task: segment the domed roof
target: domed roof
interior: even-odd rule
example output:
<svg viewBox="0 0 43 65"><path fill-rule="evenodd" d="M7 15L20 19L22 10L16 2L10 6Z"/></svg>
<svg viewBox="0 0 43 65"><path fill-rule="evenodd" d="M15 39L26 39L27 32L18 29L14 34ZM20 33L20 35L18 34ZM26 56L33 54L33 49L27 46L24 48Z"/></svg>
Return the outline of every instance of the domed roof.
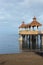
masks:
<svg viewBox="0 0 43 65"><path fill-rule="evenodd" d="M25 25L24 20L21 25L20 24L19 28L25 28L26 24Z"/></svg>
<svg viewBox="0 0 43 65"><path fill-rule="evenodd" d="M42 26L42 24L41 24L37 21L35 15L33 19L33 21L29 24L33 27L38 26Z"/></svg>
<svg viewBox="0 0 43 65"><path fill-rule="evenodd" d="M33 21L31 23L27 24L25 24L23 20L22 24L18 27L21 28L25 28L36 27L37 26L38 27L43 25L41 24L37 21L35 16L34 15Z"/></svg>

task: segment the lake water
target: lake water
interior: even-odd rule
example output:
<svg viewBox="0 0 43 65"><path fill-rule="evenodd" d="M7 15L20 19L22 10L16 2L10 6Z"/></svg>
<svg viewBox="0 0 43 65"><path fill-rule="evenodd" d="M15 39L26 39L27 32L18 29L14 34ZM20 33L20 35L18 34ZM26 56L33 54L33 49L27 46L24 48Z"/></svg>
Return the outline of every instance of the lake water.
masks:
<svg viewBox="0 0 43 65"><path fill-rule="evenodd" d="M22 42L20 43L18 40L19 36L18 34L0 34L0 54L4 54L17 53L21 53L23 51L22 46L22 44L21 46ZM26 47L26 49L29 47L27 43L25 47ZM24 43L23 43L24 45L26 44Z"/></svg>
<svg viewBox="0 0 43 65"><path fill-rule="evenodd" d="M19 53L20 51L19 47L18 34L3 34L1 35L0 36L0 54L4 54L15 53Z"/></svg>

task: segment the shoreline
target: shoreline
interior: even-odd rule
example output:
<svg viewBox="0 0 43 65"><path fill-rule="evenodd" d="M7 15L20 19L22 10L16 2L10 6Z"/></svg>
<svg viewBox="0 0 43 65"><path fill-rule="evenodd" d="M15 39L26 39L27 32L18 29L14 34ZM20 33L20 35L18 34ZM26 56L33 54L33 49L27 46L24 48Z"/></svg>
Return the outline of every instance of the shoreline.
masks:
<svg viewBox="0 0 43 65"><path fill-rule="evenodd" d="M9 54L7 55L12 54L20 54L26 52L24 53L30 52L28 53L32 52L37 53L35 52L42 53L43 53L43 50L38 49L34 50L28 49L24 49L19 52L13 53L0 53L0 55L5 55Z"/></svg>
<svg viewBox="0 0 43 65"><path fill-rule="evenodd" d="M43 65L43 57L33 52L23 52L21 53L9 54L0 54L0 65Z"/></svg>

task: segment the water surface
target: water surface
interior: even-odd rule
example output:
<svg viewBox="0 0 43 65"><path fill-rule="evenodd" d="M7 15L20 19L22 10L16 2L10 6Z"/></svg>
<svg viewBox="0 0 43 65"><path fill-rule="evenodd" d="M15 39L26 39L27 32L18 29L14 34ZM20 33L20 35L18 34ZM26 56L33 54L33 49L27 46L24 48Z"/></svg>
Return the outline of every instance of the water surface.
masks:
<svg viewBox="0 0 43 65"><path fill-rule="evenodd" d="M19 35L17 34L11 33L13 34L9 34L5 33L7 34L0 34L0 54L9 54L16 53L20 53L24 51L25 49L27 52L27 48L29 51L29 42L28 44L29 39L27 42L26 40L24 44L24 42L19 42L18 37L19 39ZM22 45L23 45L23 46L22 47Z"/></svg>
<svg viewBox="0 0 43 65"><path fill-rule="evenodd" d="M7 54L12 53L19 53L20 52L18 39L18 34L1 34L0 37L0 54L6 54L9 53Z"/></svg>

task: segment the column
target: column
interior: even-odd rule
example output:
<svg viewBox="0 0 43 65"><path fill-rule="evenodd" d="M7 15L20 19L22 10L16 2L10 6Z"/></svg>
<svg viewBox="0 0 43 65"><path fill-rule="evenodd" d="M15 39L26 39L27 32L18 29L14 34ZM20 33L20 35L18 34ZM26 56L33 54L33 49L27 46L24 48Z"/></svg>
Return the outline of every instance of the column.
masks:
<svg viewBox="0 0 43 65"><path fill-rule="evenodd" d="M30 34L29 36L29 50L30 48Z"/></svg>
<svg viewBox="0 0 43 65"><path fill-rule="evenodd" d="M37 44L38 42L37 43L38 39L37 40L38 36L36 34L36 50L37 48Z"/></svg>
<svg viewBox="0 0 43 65"><path fill-rule="evenodd" d="M43 35L41 35L41 41L42 51L43 49Z"/></svg>
<svg viewBox="0 0 43 65"><path fill-rule="evenodd" d="M30 49L32 49L32 35L30 35Z"/></svg>
<svg viewBox="0 0 43 65"><path fill-rule="evenodd" d="M28 35L26 35L26 48L28 48Z"/></svg>
<svg viewBox="0 0 43 65"><path fill-rule="evenodd" d="M38 48L38 44L39 40L38 39L38 34L37 37L37 50Z"/></svg>
<svg viewBox="0 0 43 65"><path fill-rule="evenodd" d="M22 43L22 48L25 48L25 35L22 35L23 38Z"/></svg>
<svg viewBox="0 0 43 65"><path fill-rule="evenodd" d="M25 35L22 35L23 39L24 42L25 40Z"/></svg>
<svg viewBox="0 0 43 65"><path fill-rule="evenodd" d="M42 50L42 35L40 35L40 50Z"/></svg>

